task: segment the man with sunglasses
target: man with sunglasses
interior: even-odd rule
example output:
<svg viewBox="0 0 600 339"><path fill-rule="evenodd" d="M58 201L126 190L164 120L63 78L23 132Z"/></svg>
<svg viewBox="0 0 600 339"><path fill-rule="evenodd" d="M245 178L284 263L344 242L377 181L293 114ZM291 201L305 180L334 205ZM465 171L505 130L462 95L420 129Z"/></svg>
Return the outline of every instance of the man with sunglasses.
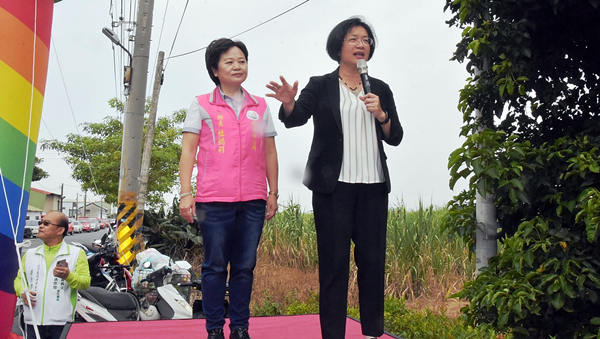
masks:
<svg viewBox="0 0 600 339"><path fill-rule="evenodd" d="M75 246L69 245L63 240L68 230L69 219L64 213L57 211L49 211L39 223L38 238L42 240L43 244L26 252L22 259L23 274L19 271L14 283L15 293L24 301L24 316L26 327L25 338L36 338L34 324L37 326L41 339L59 339L65 324L73 319L78 289L88 289L91 279L87 259L83 250Z"/></svg>

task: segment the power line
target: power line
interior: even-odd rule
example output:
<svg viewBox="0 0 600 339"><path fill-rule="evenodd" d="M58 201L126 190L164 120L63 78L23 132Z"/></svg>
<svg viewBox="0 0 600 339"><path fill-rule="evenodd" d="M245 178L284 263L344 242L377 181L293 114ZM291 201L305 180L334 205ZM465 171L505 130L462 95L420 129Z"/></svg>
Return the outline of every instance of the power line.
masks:
<svg viewBox="0 0 600 339"><path fill-rule="evenodd" d="M46 128L52 139L55 139L52 134L44 119L43 120L43 116L41 119L43 123Z"/></svg>
<svg viewBox="0 0 600 339"><path fill-rule="evenodd" d="M169 52L169 56L171 55L176 41L178 36L179 31L185 15L186 11L187 11L187 7L189 3L189 0L187 0L178 26L171 48ZM168 65L169 59L167 56L165 65L162 71L166 70L166 69Z"/></svg>
<svg viewBox="0 0 600 339"><path fill-rule="evenodd" d="M163 19L160 32L157 46L158 46L155 57L155 63L154 65L155 69L158 62L158 55L160 51L160 47L162 39L162 35L164 31L164 27L167 15L169 0L167 0L166 3ZM147 92L150 92L150 88L154 82L154 73L153 73L151 81L148 82L147 88ZM187 3L186 6L187 8Z"/></svg>
<svg viewBox="0 0 600 339"><path fill-rule="evenodd" d="M53 49L56 57L59 70L65 91L71 114L77 131L77 135L81 138L81 136L77 122L74 113L73 109L64 78L58 55L56 49L53 38L51 38ZM87 162L87 166L90 172L91 177L95 188L99 195L99 191L89 162ZM88 153L84 143L80 143L84 152L85 157L89 160Z"/></svg>
<svg viewBox="0 0 600 339"><path fill-rule="evenodd" d="M283 15L307 3L310 0L305 0L305 1L293 7L288 10L281 13L274 17L273 17L266 21L255 26L235 35L231 36L231 38L233 38L248 32L257 28ZM200 48L192 51L177 55L165 58L165 60L168 60L172 58L175 58L187 55L201 51L207 48L207 46Z"/></svg>

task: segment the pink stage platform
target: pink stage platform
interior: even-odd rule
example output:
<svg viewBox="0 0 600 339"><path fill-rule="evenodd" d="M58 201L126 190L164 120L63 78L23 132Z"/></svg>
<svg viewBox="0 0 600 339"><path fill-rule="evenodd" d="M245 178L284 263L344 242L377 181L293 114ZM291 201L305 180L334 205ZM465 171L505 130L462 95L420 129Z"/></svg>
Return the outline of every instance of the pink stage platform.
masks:
<svg viewBox="0 0 600 339"><path fill-rule="evenodd" d="M66 327L62 339L94 339L117 338L123 337L129 339L154 339L191 338L206 339L206 333L203 319L192 319L188 320L164 320L131 322L89 323L74 323ZM250 334L253 339L286 339L290 338L313 339L321 339L318 315L298 315L293 316L255 317L250 318ZM361 332L360 323L352 318L348 318L346 328L346 339L365 339ZM387 334L379 338L385 339L402 338ZM225 339L229 337L228 321L224 329Z"/></svg>

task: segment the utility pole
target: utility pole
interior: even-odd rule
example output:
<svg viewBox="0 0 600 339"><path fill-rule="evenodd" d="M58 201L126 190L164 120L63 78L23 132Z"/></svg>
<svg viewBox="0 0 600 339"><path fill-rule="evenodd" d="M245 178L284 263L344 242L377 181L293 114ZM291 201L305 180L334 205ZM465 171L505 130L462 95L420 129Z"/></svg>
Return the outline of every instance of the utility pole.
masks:
<svg viewBox="0 0 600 339"><path fill-rule="evenodd" d="M153 88L153 93L151 103L145 140L142 159L139 197L138 202L138 210L144 214L147 189L150 163L151 159L154 135L155 123L157 112L158 100L163 78L162 73L164 56L164 52L160 50L157 63Z"/></svg>
<svg viewBox="0 0 600 339"><path fill-rule="evenodd" d="M60 197L61 195L60 202L60 207L59 211L62 212L63 212L64 195L64 184L61 184L61 192Z"/></svg>
<svg viewBox="0 0 600 339"><path fill-rule="evenodd" d="M498 230L499 226L497 220L497 214L494 199L494 193L490 191L486 191L482 182L477 183L476 198L476 266L477 274L481 273L481 269L489 266L489 259L497 254L497 246ZM490 126L483 125L483 115L480 109L475 109L475 114L479 122L478 132L481 132ZM485 72L489 70L487 59L484 60L483 67ZM481 70L475 68L474 73L476 77L481 74Z"/></svg>
<svg viewBox="0 0 600 339"><path fill-rule="evenodd" d="M87 205L86 207L87 201L86 203L87 197L87 191L85 191L84 194L83 211L83 215L85 218L86 214L86 209Z"/></svg>
<svg viewBox="0 0 600 339"><path fill-rule="evenodd" d="M118 217L119 223L117 234L121 264L129 264L135 259L135 255L139 250L140 237L139 230L144 215L138 211L138 197L140 186L140 167L145 109L145 102L152 24L154 0L139 0L134 49L133 53L130 94L125 115L120 173Z"/></svg>

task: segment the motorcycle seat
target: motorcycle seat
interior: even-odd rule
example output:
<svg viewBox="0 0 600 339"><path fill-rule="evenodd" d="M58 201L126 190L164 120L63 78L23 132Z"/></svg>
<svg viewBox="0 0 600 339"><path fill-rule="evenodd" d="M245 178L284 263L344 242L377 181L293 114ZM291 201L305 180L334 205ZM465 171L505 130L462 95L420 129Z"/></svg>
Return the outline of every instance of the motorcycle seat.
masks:
<svg viewBox="0 0 600 339"><path fill-rule="evenodd" d="M85 290L79 290L80 294L87 299L92 301L108 309L117 310L127 310L136 309L138 304L136 297L130 293L124 292L111 292L99 287L91 286Z"/></svg>

